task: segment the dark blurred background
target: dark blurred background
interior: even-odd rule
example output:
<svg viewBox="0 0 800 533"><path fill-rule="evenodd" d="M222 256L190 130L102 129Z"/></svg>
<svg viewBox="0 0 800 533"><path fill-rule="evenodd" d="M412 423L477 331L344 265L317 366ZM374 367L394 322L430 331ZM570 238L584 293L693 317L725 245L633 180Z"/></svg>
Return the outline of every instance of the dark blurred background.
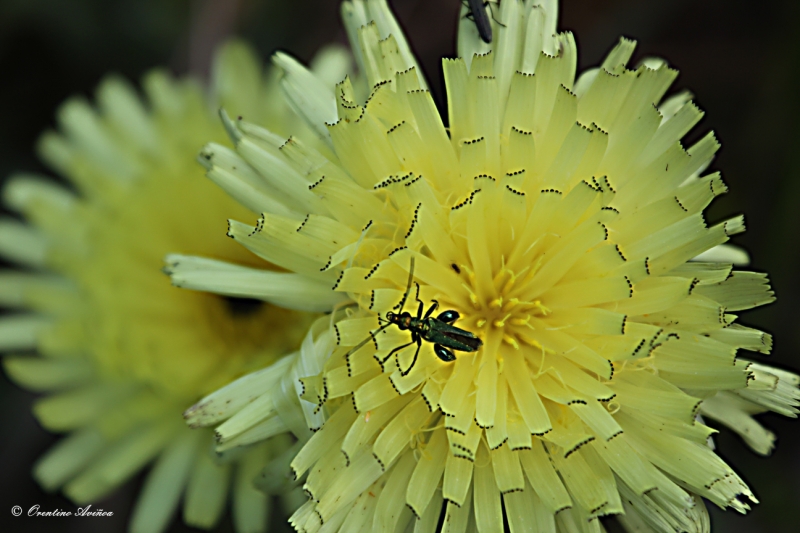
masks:
<svg viewBox="0 0 800 533"><path fill-rule="evenodd" d="M800 239L797 232L800 219L800 112L800 40L795 32L800 25L800 3L795 0L748 1L740 0L648 0L561 0L560 28L574 31L578 42L581 69L598 64L621 34L639 41L636 57L662 55L681 72L675 87L691 89L707 115L690 139L713 128L723 146L712 168L721 170L732 192L713 203L708 216L713 223L741 211L747 215L748 231L734 240L752 254L752 269L769 272L779 299L774 305L745 314L740 321L775 334L775 346L769 363L799 370L800 329L794 303L800 301ZM240 35L254 44L265 59L276 49L286 49L307 62L322 43L346 41L338 20L338 0L0 0L0 179L17 170L45 171L32 149L39 132L52 125L55 108L72 93L91 94L103 74L113 70L135 81L152 66L166 65L179 74L207 75L212 48L228 35ZM115 518L72 519L11 517L11 506L40 504L44 510L75 508L63 497L43 493L30 478L31 463L55 440L32 419L29 409L33 396L14 387L3 375L0 385L0 526L3 531L123 531L141 477L96 506L114 512ZM777 450L767 460L749 452L738 438L724 429L716 438L719 453L741 473L762 503L745 517L711 508L714 532L795 532L800 498L800 423L774 415L763 415L763 422L779 435ZM443 102L440 57L453 54L459 0L390 0L423 64L439 103ZM190 530L176 521L172 531ZM231 530L228 519L222 529Z"/></svg>

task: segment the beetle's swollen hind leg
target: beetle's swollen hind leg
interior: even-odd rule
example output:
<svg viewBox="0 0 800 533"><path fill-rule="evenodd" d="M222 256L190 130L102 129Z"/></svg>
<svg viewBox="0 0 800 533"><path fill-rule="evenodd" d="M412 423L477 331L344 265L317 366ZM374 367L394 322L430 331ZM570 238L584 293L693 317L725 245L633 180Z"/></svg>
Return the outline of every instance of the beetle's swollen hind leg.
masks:
<svg viewBox="0 0 800 533"><path fill-rule="evenodd" d="M438 344L434 344L434 351L437 356L441 360L445 362L453 362L456 358L452 351Z"/></svg>
<svg viewBox="0 0 800 533"><path fill-rule="evenodd" d="M451 325L460 318L460 314L456 311L452 310L447 310L437 315L437 320Z"/></svg>
<svg viewBox="0 0 800 533"><path fill-rule="evenodd" d="M417 361L418 357L422 344L421 338L417 337L416 341L418 346L416 350L412 361L409 367L405 371L401 370L401 376L405 376L409 374L415 365Z"/></svg>

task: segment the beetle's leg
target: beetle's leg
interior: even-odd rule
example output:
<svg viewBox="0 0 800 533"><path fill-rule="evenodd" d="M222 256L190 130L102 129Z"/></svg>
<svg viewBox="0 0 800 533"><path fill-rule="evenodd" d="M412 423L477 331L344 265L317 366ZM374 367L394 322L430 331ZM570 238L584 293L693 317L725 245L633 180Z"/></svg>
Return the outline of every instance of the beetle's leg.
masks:
<svg viewBox="0 0 800 533"><path fill-rule="evenodd" d="M412 345L415 342L412 337L412 341L404 345L399 346L392 350L381 362L382 365L387 361L397 352L407 347Z"/></svg>
<svg viewBox="0 0 800 533"><path fill-rule="evenodd" d="M472 20L475 18L474 17L471 10L467 0L461 0L463 5L468 8L468 10L463 16L463 18L467 18L468 20Z"/></svg>
<svg viewBox="0 0 800 533"><path fill-rule="evenodd" d="M417 284L417 292L416 299L419 304L416 318L421 320L423 312L424 308L424 304L419 298L419 284Z"/></svg>
<svg viewBox="0 0 800 533"><path fill-rule="evenodd" d="M484 9L487 4L488 4L490 11L491 17L494 22L498 24L498 26L505 28L506 26L507 25L501 23L495 16L492 5L494 3L490 1L485 1L483 5L484 5ZM499 6L499 1L498 4Z"/></svg>
<svg viewBox="0 0 800 533"><path fill-rule="evenodd" d="M432 314L438 307L440 303L436 300L432 300L433 303L426 313L424 317L424 319L428 319Z"/></svg>
<svg viewBox="0 0 800 533"><path fill-rule="evenodd" d="M417 348L414 355L413 359L409 367L405 371L401 370L401 375L404 376L408 375L415 365L422 345L421 338L417 337Z"/></svg>

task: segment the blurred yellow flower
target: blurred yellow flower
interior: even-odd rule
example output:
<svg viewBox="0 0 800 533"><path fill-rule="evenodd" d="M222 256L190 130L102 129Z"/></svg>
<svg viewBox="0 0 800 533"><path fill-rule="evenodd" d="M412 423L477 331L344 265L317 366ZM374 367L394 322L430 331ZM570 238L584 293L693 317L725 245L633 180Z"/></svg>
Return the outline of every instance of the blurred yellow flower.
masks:
<svg viewBox="0 0 800 533"><path fill-rule="evenodd" d="M217 117L219 106L283 131L295 116L276 94L280 91L274 68L263 71L253 51L237 41L220 48L209 93L191 79L174 79L162 69L145 75L143 98L121 78L111 76L97 90L97 108L82 98L72 98L58 112L59 132L46 132L38 146L43 159L69 182L61 184L47 177L21 175L12 177L4 191L4 202L24 216L24 223L9 218L0 222L0 255L24 268L0 272L0 305L20 310L0 319L0 347L7 373L23 387L49 394L35 403L34 412L45 428L70 434L44 456L35 467L35 476L46 489L63 488L65 494L80 505L102 498L155 459L130 523L132 531L155 532L165 529L183 494L183 518L190 526L213 528L232 494L233 517L237 531L266 531L270 497L252 487L252 475L291 445L289 436L214 457L212 431L194 432L185 427L180 412L205 394L296 349L315 316L308 309L282 310L267 296L237 299L175 289L161 270L165 253L185 251L239 263L253 263L250 254L225 237L225 217L250 217L250 212L202 177L195 155L203 142L226 137ZM349 60L340 49L324 53L321 70L340 78ZM302 419L294 428L307 432L301 415L284 406L282 416L290 422L273 426L271 434L286 433L294 416ZM237 445L263 439L269 434L239 438Z"/></svg>

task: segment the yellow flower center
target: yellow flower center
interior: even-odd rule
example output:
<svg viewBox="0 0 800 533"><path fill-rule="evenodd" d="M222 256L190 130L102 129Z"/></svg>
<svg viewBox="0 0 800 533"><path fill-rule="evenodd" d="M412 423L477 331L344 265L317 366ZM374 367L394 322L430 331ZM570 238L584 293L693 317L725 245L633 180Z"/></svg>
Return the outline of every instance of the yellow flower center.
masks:
<svg viewBox="0 0 800 533"><path fill-rule="evenodd" d="M248 216L249 212L202 175L202 170L190 155L203 140L222 137L222 129L204 107L203 101L186 96L182 128L174 131L167 117L156 115L149 119L160 126L161 149L131 145L124 151L125 134L104 123L114 150L120 151L110 161L98 161L96 153L82 150L78 141L48 133L42 143L44 154L75 180L84 196L69 213L70 223L65 225L59 214L49 212L47 205L33 203L27 214L53 235L49 264L77 284L82 296L44 337L44 351L81 351L92 355L105 377L137 383L186 405L247 371L269 363L299 346L300 340L314 316L254 301L241 304L232 299L172 287L168 276L162 273L164 256L176 252L193 252L206 257L262 267L265 263L225 237L225 219L230 216ZM66 120L94 112L83 102L71 102L61 111ZM107 166L116 164L115 175Z"/></svg>

